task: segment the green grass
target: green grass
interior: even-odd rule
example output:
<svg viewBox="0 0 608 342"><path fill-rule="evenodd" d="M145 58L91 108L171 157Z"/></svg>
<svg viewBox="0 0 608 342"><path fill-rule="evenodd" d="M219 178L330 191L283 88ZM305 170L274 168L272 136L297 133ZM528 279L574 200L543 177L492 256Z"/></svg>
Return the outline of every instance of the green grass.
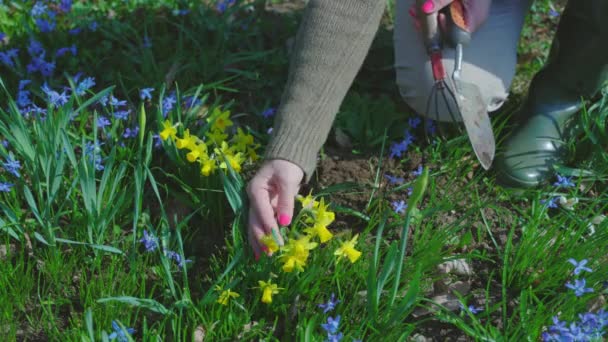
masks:
<svg viewBox="0 0 608 342"><path fill-rule="evenodd" d="M248 158L240 172L230 163L210 176L201 175L201 166L188 161L187 152L170 139L161 143L153 136L163 130L163 104L172 97L177 101L167 115L180 138L188 131L201 139L215 130L220 112L230 110L233 122L256 139L243 153L261 153L273 121L260 115L267 108L277 106L287 74L288 57L284 42L295 34L300 12L279 14L263 10L263 0L233 6L221 15L212 3L185 1L123 1L76 2L69 13L59 15L54 33L38 33L30 14L31 4L7 0L0 5L0 32L7 33L0 50L21 49L12 68L0 63L0 137L8 143L0 145L2 163L11 156L20 162L19 178L3 165L0 180L14 184L10 191L0 193L0 328L6 340L107 340L122 329L135 340L207 340L318 341L327 337L320 324L339 314L344 340L403 341L449 328L449 334L479 340L504 341L538 340L556 315L568 322L577 320L579 313L606 307L608 221L600 219L608 210L606 183L608 173L607 97L584 110L571 144L579 156L556 170L577 182L574 188L556 188L550 184L534 190L508 190L497 185L493 175L477 168L465 136L424 139L421 133L406 157L396 162L387 159L389 143L404 130L409 116L392 84L390 29L381 29L361 73L340 111L335 125L352 138L357 158L372 169L370 177L323 187L319 178L312 194L321 195L338 221L329 226L333 239L312 249L302 272L284 272L279 256L255 261L244 234L248 208L244 186L260 161ZM534 27L557 20L546 17L549 1L535 3L523 33L516 91L522 95L525 84L542 65L551 39L535 40ZM74 74L95 77L96 86L59 106L51 106L41 87L44 83L61 94L62 87L78 88ZM51 77L27 72L29 38L39 40L48 51L45 58L57 62ZM48 113L24 115L17 103L20 79L31 79L29 98ZM336 258L334 251L358 234L356 249L363 253L356 262ZM99 104L109 94L126 101L131 112L126 120L112 119L119 108ZM295 240L302 234L311 213L297 205L300 216L284 235ZM270 281L282 288L270 304L262 303L258 281ZM471 274L443 273L439 266L450 260L465 261L473 270ZM494 120L500 135L510 128L508 119L518 104L514 100ZM577 298L564 284L583 277L594 292ZM578 201L573 210L546 207L543 201L560 196ZM587 259L593 272L574 277L569 259ZM75 44L79 50L76 56L53 57L55 49ZM228 160L219 143L207 146L219 165ZM333 292L340 301L333 311L324 314L317 304L327 302ZM221 306L217 286L240 294ZM384 173L404 175L405 182L397 187L386 183ZM145 232L156 237L157 248L149 252L141 241ZM407 211L395 214L391 203L399 198L410 203ZM154 86L153 100L140 100L139 90ZM346 206L340 199L359 195L362 206ZM484 310L476 314L457 308L460 301ZM422 159L426 173L418 177L410 175ZM110 126L100 129L100 116L111 119ZM236 145L235 134L229 131L224 140ZM122 135L137 125L139 132L127 138ZM84 28L78 36L67 33L76 26ZM386 113L385 121L374 120L379 112ZM153 46L143 46L146 35Z"/></svg>

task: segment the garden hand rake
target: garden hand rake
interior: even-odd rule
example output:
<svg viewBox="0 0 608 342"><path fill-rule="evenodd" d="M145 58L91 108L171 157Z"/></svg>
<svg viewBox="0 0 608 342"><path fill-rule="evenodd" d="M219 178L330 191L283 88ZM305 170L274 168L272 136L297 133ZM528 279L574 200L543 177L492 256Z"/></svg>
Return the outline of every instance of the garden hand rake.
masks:
<svg viewBox="0 0 608 342"><path fill-rule="evenodd" d="M461 77L463 52L463 46L470 42L471 35L465 24L464 8L460 0L455 0L447 9L445 14L447 25L448 40L456 49L454 68L452 76L453 90L450 88L442 60L442 45L443 41L439 27L438 12L420 16L422 33L427 52L430 58L433 76L435 82L427 100L426 113L438 121L439 117L440 105L443 104L452 121L457 122L460 118L464 123L469 139L476 155L482 166L486 170L490 168L495 154L495 140L487 110L479 89L476 85L464 82ZM417 8L421 8L425 0L416 0Z"/></svg>

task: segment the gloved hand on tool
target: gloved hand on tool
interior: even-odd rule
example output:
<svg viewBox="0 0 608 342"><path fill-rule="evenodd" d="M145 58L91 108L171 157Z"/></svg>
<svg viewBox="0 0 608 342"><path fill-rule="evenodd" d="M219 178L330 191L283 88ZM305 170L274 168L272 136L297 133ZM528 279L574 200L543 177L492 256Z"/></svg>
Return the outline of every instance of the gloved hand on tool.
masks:
<svg viewBox="0 0 608 342"><path fill-rule="evenodd" d="M312 178L319 151L326 140L336 114L368 51L385 9L385 0L310 0L299 28L291 58L288 78L276 116L272 136L265 153L265 163L249 183L248 192L251 205L249 228L250 243L257 256L264 251L258 237L292 221L294 198L302 181L307 182ZM575 122L583 100L591 98L608 78L608 25L608 0L572 1L568 3L560 22L551 53L545 68L534 77L528 96L516 118L511 135L503 144L494 164L499 181L518 187L539 185L551 178L553 165L565 159L564 132L568 122ZM508 0L482 1L466 0L462 2L462 30L474 33L470 42L461 52L462 62L458 69L458 51L449 46L441 46L441 60L445 73L457 69L463 89L477 88L485 115L501 107L506 100L517 63L517 47L524 20L530 5L531 0ZM427 19L453 2L446 0L432 0L418 3L417 19L408 14L417 0L397 0L394 30L396 80L403 100L419 115L428 116L427 101L435 81L424 40L415 23ZM454 121L445 108L439 108L436 118L441 121ZM439 16L437 25L447 27L446 17ZM458 104L469 111L467 95Z"/></svg>

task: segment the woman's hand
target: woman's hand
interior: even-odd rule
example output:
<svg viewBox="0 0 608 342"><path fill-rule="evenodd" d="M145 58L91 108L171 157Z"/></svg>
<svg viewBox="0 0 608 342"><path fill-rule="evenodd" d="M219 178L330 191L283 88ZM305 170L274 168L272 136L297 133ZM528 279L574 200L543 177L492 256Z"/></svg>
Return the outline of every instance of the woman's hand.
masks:
<svg viewBox="0 0 608 342"><path fill-rule="evenodd" d="M265 235L272 234L272 229L279 240L279 246L284 244L278 229L278 223L282 226L290 225L293 214L295 197L298 193L301 182L304 176L303 170L295 164L285 160L277 159L266 161L251 180L246 188L249 199L248 239L254 251L254 255L257 260L262 252L271 255L260 239Z"/></svg>
<svg viewBox="0 0 608 342"><path fill-rule="evenodd" d="M468 32L475 32L488 18L492 0L457 0L463 5L464 18ZM410 14L415 18L418 18L418 13L427 14L431 14L439 11L454 2L456 0L428 0L422 4L421 8L417 9L413 6L410 10ZM446 27L443 15L439 17L441 28L445 31Z"/></svg>

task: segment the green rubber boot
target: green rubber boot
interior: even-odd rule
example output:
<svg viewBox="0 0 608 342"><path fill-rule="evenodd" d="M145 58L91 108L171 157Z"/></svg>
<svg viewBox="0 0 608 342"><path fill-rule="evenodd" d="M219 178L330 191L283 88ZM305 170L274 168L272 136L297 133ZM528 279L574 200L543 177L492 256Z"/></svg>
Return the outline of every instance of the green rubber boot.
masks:
<svg viewBox="0 0 608 342"><path fill-rule="evenodd" d="M578 118L577 112L581 109L584 100L596 95L608 77L608 0L570 0L565 10L558 27L546 65L534 78L529 89L527 98L516 117L519 123L504 143L495 163L498 181L504 185L516 187L532 187L540 184L552 177L554 164L562 162L566 156L565 141L565 129Z"/></svg>

